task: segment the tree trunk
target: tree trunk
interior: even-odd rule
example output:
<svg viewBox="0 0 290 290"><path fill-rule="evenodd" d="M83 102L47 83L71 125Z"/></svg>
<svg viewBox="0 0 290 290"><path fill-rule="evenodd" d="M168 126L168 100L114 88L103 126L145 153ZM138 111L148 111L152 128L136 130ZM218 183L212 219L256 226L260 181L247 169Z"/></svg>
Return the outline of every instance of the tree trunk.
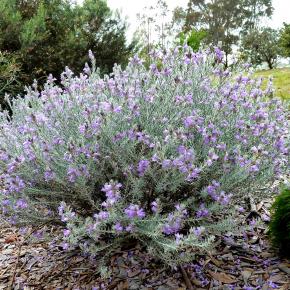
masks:
<svg viewBox="0 0 290 290"><path fill-rule="evenodd" d="M225 52L225 63L224 64L226 70L228 67L228 54L229 56L228 52Z"/></svg>
<svg viewBox="0 0 290 290"><path fill-rule="evenodd" d="M272 60L267 60L267 63L270 70L274 69L273 68L273 65L271 61Z"/></svg>

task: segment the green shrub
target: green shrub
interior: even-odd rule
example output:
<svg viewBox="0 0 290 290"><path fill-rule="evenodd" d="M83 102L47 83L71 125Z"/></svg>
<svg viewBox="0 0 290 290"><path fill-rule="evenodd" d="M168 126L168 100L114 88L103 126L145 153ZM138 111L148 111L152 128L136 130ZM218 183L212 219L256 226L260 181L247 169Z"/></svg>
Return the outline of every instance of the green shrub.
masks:
<svg viewBox="0 0 290 290"><path fill-rule="evenodd" d="M194 28L189 32L187 33L180 32L179 39L180 45L184 45L185 43L193 49L193 51L198 51L207 36L207 34L206 30L202 29L198 30Z"/></svg>
<svg viewBox="0 0 290 290"><path fill-rule="evenodd" d="M281 255L290 257L290 188L288 188L283 190L279 196L277 196L275 201L272 207L272 216L270 224L270 234L273 245L279 248Z"/></svg>

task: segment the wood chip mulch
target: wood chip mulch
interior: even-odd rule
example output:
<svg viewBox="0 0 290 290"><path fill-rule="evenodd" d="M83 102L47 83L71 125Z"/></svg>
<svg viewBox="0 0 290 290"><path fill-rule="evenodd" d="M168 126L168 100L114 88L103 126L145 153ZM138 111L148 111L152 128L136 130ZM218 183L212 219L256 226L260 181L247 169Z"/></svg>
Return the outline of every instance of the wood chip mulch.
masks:
<svg viewBox="0 0 290 290"><path fill-rule="evenodd" d="M263 201L256 205L251 205L249 210L241 213L244 217L244 221L249 223L251 228L238 236L220 237L215 246L214 252L209 256L201 256L189 265L174 269L169 269L152 258L138 247L128 250L121 250L112 257L108 271L101 275L97 273L98 259L92 259L83 255L78 251L64 251L61 245L62 230L58 228L50 228L46 226L40 229L35 228L24 231L11 226L0 217L0 290L13 289L35 290L46 289L71 289L78 290L87 289L94 290L115 289L150 290L221 289L242 289L249 290L260 289L264 290L273 289L290 290L290 261L279 258L271 247L266 237L267 229L266 221L268 221L270 201Z"/></svg>

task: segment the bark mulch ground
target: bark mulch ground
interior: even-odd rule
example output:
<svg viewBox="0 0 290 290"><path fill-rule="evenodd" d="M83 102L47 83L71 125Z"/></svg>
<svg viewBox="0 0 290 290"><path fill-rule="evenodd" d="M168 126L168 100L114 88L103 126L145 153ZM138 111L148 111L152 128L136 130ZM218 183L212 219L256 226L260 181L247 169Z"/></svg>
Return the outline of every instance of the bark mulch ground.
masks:
<svg viewBox="0 0 290 290"><path fill-rule="evenodd" d="M167 290L172 289L176 290L195 289L260 289L264 290L271 289L290 289L290 262L279 258L271 248L266 237L267 226L265 222L268 221L270 201L263 201L256 205L252 204L250 209L242 213L245 222L250 223L251 228L238 236L220 237L215 245L215 249L210 256L201 256L190 264L181 268L169 269L152 258L138 246L129 250L119 250L111 259L108 269L101 275L97 272L98 260L84 256L78 251L64 251L61 246L62 229L45 227L40 229L34 228L23 230L12 227L0 218L0 289L85 289L130 289L143 290L148 289Z"/></svg>

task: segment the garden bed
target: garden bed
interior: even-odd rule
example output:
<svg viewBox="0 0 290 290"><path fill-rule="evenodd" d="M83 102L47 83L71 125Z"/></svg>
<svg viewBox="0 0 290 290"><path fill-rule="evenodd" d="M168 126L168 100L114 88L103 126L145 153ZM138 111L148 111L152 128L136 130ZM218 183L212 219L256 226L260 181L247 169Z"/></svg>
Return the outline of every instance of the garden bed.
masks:
<svg viewBox="0 0 290 290"><path fill-rule="evenodd" d="M243 223L249 223L250 229L239 236L233 236L229 233L228 237L221 237L217 240L212 254L207 256L200 256L188 266L171 270L152 258L137 245L128 249L121 249L112 256L110 263L108 277L102 277L97 273L98 259L91 259L82 255L78 250L72 251L63 251L61 242L62 229L44 226L40 228L22 230L12 227L1 219L0 238L0 289L121 289L156 289L160 290L173 289L267 289L289 289L290 262L279 258L271 248L266 237L267 226L266 222L269 216L270 200L265 200L240 213L239 219ZM244 209L249 205L244 204Z"/></svg>

